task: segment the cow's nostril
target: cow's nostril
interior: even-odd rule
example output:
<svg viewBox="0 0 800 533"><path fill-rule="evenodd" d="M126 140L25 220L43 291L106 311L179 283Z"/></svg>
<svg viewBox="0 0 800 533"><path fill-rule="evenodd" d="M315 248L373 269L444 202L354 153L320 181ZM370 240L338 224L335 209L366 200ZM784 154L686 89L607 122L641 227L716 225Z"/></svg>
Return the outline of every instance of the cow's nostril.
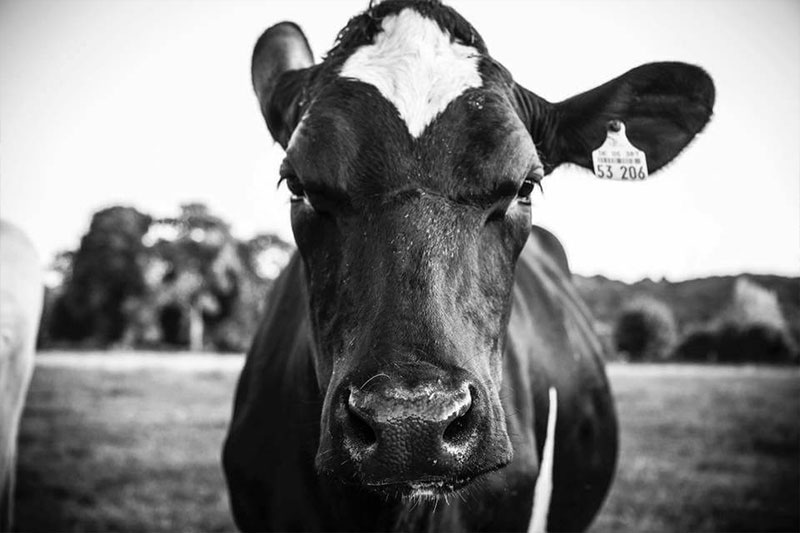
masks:
<svg viewBox="0 0 800 533"><path fill-rule="evenodd" d="M473 401L474 395L471 385L469 388L469 395L466 400L465 405L461 408L459 413L453 421L446 427L442 437L445 443L460 445L466 442L472 433L471 428L471 421L473 417Z"/></svg>
<svg viewBox="0 0 800 533"><path fill-rule="evenodd" d="M349 390L345 398L345 402L349 425L350 435L354 440L365 447L369 447L377 442L377 436L375 432L368 422L362 417L350 402L350 397Z"/></svg>

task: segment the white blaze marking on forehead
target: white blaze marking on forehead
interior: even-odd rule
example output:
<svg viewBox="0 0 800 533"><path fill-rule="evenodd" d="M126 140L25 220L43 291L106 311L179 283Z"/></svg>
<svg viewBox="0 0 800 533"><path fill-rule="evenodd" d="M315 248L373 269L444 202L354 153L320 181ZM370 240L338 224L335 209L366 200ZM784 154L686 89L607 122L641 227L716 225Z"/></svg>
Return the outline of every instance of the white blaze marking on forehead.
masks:
<svg viewBox="0 0 800 533"><path fill-rule="evenodd" d="M373 44L362 46L347 59L340 72L341 77L355 79L375 86L386 99L394 105L405 122L412 137L418 138L429 123L446 108L448 104L469 88L481 87L482 81L478 68L480 55L476 48L450 41L450 35L443 31L434 21L423 16L410 7L399 13L385 18L382 22L382 31L377 34Z"/></svg>

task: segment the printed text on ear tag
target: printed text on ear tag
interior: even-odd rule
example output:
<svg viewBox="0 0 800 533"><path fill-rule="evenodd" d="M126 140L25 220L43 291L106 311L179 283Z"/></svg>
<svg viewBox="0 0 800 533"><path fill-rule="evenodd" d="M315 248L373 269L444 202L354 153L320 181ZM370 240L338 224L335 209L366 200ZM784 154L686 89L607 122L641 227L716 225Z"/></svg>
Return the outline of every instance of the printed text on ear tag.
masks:
<svg viewBox="0 0 800 533"><path fill-rule="evenodd" d="M594 174L599 178L615 180L645 180L648 176L648 172L645 153L631 144L627 137L624 122L613 120L608 123L606 140L601 146L592 152Z"/></svg>

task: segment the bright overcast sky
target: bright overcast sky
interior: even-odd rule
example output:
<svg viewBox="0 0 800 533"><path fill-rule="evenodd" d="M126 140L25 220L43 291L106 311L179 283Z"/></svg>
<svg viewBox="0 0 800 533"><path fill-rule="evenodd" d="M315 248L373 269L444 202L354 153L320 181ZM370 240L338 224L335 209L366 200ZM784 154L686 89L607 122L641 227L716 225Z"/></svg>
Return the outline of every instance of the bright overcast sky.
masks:
<svg viewBox="0 0 800 533"><path fill-rule="evenodd" d="M231 223L236 234L245 237L264 230L290 237L287 193L274 190L283 150L269 139L250 86L250 56L254 42L266 27L286 18L303 26L317 58L329 49L337 32L368 1L205 1L165 0L64 1L6 0L0 3L0 215L25 228L47 261L57 249L76 248L94 210L113 204L129 204L158 217L175 213L180 203L202 201ZM505 65L523 85L554 102L604 82L641 63L660 60L681 60L704 66L718 86L715 115L707 129L674 164L643 183L604 182L576 169L559 169L544 181L545 197L536 199L534 220L560 236L576 272L632 280L644 277L678 279L743 271L800 275L800 3L794 0L604 1L451 1L482 34L493 56Z"/></svg>

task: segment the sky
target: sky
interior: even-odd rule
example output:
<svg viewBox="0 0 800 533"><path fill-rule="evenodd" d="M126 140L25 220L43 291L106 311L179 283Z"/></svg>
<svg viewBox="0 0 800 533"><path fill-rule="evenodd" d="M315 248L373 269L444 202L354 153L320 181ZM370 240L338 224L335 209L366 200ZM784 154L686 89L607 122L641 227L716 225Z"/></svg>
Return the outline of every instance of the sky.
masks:
<svg viewBox="0 0 800 533"><path fill-rule="evenodd" d="M340 28L369 2L321 0L199 0L3 0L0 4L0 215L27 231L47 264L56 251L76 248L93 212L112 204L130 205L155 216L175 215L181 203L204 201L242 237L269 230L291 240L288 193L276 187L282 150L268 135L250 84L250 58L254 42L268 25L291 19L303 27L318 61L331 46ZM707 128L676 161L643 183L607 182L577 168L560 168L544 179L544 195L534 198L533 221L553 231L563 242L575 272L632 281L644 278L675 280L747 272L800 276L800 2L789 0L608 0L500 1L451 0L451 4L480 31L493 57L505 65L521 84L548 100L559 101L598 85L644 62L674 60L700 65L714 77L717 90L715 114Z"/></svg>

